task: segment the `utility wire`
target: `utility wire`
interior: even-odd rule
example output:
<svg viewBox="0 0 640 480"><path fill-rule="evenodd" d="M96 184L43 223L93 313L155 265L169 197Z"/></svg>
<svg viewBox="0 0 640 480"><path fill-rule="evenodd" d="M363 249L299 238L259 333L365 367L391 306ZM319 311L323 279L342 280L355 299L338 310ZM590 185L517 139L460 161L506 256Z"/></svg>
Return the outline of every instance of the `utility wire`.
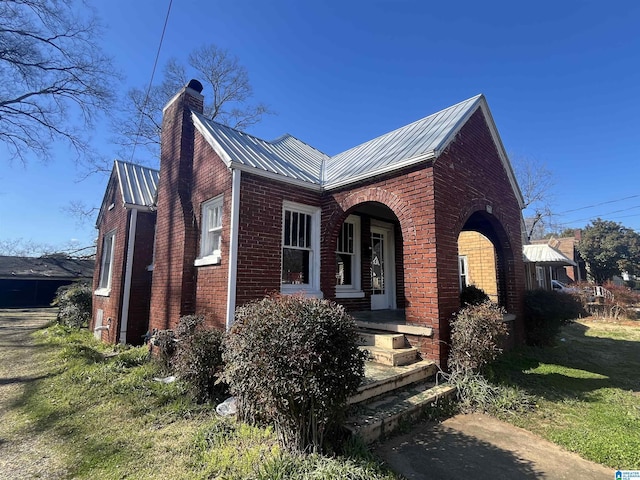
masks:
<svg viewBox="0 0 640 480"><path fill-rule="evenodd" d="M144 113L147 105L157 66L158 61L162 46L169 18L173 0L169 0L169 3L165 20L153 67L151 77L146 92L145 97L140 114L140 117L130 160L133 164L135 152L138 142L142 125Z"/></svg>
<svg viewBox="0 0 640 480"><path fill-rule="evenodd" d="M640 197L640 194L634 195L618 199L603 202L574 209L568 210L562 212L558 212L557 215L563 215L563 214L575 212L604 205L608 204L615 203L626 200Z"/></svg>

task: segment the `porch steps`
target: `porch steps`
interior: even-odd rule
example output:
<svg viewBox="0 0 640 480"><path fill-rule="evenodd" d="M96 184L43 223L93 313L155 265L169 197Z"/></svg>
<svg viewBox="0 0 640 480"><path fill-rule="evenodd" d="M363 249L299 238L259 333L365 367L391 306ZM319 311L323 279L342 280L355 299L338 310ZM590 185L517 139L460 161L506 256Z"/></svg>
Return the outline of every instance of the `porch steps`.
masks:
<svg viewBox="0 0 640 480"><path fill-rule="evenodd" d="M418 350L414 347L408 346L404 335L395 333L384 333L367 330L360 330L358 333L359 348L368 351L371 360L377 363L393 366L399 366L411 364L418 360Z"/></svg>
<svg viewBox="0 0 640 480"><path fill-rule="evenodd" d="M367 443L371 443L383 436L388 435L404 423L412 421L419 417L425 408L440 398L453 394L456 390L447 384L437 385L428 379L433 377L437 370L435 363L426 359L408 366L392 367L368 362L365 368L366 380L355 395L349 401L351 410L344 426L353 434L359 436Z"/></svg>

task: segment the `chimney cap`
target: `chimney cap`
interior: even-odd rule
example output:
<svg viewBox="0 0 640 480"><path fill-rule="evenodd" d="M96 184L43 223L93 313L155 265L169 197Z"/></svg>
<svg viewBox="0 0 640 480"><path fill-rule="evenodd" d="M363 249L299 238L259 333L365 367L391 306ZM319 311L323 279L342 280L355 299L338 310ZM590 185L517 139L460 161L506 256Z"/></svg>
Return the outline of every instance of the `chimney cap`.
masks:
<svg viewBox="0 0 640 480"><path fill-rule="evenodd" d="M187 89L188 88L195 90L197 93L201 93L203 89L203 85L199 81L195 79L191 79L187 85Z"/></svg>

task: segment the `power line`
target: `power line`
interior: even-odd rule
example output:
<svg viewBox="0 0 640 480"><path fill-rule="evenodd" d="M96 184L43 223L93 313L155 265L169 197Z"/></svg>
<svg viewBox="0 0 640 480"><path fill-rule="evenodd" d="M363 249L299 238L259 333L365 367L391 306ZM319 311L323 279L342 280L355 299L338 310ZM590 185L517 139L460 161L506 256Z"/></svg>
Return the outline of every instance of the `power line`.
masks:
<svg viewBox="0 0 640 480"><path fill-rule="evenodd" d="M609 204L640 197L640 193L636 195L634 195L618 199L603 202L574 209L568 210L562 212L556 213L559 215L563 215L563 214L575 212L604 205Z"/></svg>
<svg viewBox="0 0 640 480"><path fill-rule="evenodd" d="M160 39L154 63L150 80L146 92L145 97L140 114L140 117L133 147L130 161L133 162L136 148L137 146L141 131L144 113L146 109L147 104L155 74L159 57L161 50L169 18L173 0L169 0L169 3Z"/></svg>

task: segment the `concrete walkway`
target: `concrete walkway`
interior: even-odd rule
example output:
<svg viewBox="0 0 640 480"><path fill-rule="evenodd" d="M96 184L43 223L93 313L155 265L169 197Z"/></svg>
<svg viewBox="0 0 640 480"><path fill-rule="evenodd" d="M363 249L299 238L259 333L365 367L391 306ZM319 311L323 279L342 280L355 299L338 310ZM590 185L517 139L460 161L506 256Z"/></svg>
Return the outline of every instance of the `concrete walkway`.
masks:
<svg viewBox="0 0 640 480"><path fill-rule="evenodd" d="M439 424L431 423L421 424L409 433L393 438L376 446L376 453L395 471L409 480L471 479L476 480L514 480L521 479L614 480L614 470L586 460L526 431L485 415L457 415Z"/></svg>

